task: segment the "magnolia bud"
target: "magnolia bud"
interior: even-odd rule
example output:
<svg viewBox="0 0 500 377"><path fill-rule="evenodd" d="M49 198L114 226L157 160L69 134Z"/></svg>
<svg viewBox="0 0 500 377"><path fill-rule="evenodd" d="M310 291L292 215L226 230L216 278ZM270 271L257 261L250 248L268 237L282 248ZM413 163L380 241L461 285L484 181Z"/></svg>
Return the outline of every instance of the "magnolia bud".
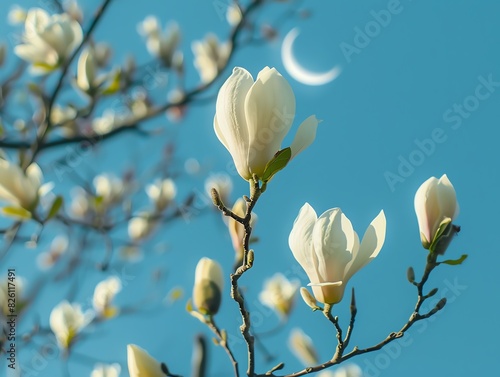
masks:
<svg viewBox="0 0 500 377"><path fill-rule="evenodd" d="M194 304L200 313L207 315L213 315L217 313L220 306L222 294L223 285L222 270L219 264L214 260L207 258L202 258L197 265L195 273L195 280L193 292L193 298Z"/></svg>
<svg viewBox="0 0 500 377"><path fill-rule="evenodd" d="M413 284L415 281L415 273L413 268L411 267L410 266L407 270L407 278L409 282Z"/></svg>
<svg viewBox="0 0 500 377"><path fill-rule="evenodd" d="M305 287L301 287L300 290L301 297L308 306L314 310L312 311L320 310L321 308L317 305L317 301L311 293Z"/></svg>

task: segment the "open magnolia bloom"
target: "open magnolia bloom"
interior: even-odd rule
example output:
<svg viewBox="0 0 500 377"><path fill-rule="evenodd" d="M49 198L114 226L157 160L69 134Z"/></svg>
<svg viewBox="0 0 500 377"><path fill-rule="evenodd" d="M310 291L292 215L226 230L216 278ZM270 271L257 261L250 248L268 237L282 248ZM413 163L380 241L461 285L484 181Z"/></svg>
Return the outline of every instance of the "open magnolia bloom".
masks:
<svg viewBox="0 0 500 377"><path fill-rule="evenodd" d="M377 256L382 247L385 240L386 226L386 219L382 210L371 223L366 231L360 244L358 235L354 230L350 221L342 212L340 208L334 208L326 211L318 218L316 212L307 202L301 209L295 221L289 237L289 245L295 258L306 272L310 280L314 295L317 300L326 304L335 304L342 300L345 288L350 278L359 270Z"/></svg>
<svg viewBox="0 0 500 377"><path fill-rule="evenodd" d="M194 56L194 64L200 75L202 82L205 83L212 81L226 64L228 58L231 51L231 47L229 43L220 43L216 36L212 33L208 33L204 40L192 42L192 49Z"/></svg>
<svg viewBox="0 0 500 377"><path fill-rule="evenodd" d="M41 190L43 176L39 166L35 163L31 164L26 170L25 172L17 165L6 160L0 159L0 199L7 202L13 206L22 208L31 211L36 204Z"/></svg>
<svg viewBox="0 0 500 377"><path fill-rule="evenodd" d="M47 73L59 67L81 42L83 37L82 29L79 23L73 19L66 13L50 15L44 10L40 8L33 8L28 11L25 23L25 30L23 36L23 43L15 47L15 52L18 56L32 64L32 71L35 73Z"/></svg>
<svg viewBox="0 0 500 377"><path fill-rule="evenodd" d="M56 338L59 345L62 349L68 349L71 345L74 339L80 332L83 328L89 324L93 317L92 313L88 311L84 313L79 304L71 304L67 301L63 301L52 310L49 321L50 323L50 327Z"/></svg>
<svg viewBox="0 0 500 377"><path fill-rule="evenodd" d="M151 356L143 349L130 343L127 347L127 356L128 368L130 377L165 377L165 374L162 370L161 363L159 362Z"/></svg>
<svg viewBox="0 0 500 377"><path fill-rule="evenodd" d="M313 343L312 339L308 336L299 328L294 328L290 333L288 341L288 345L291 350L300 360L305 366L310 366L314 365L318 363L318 355Z"/></svg>
<svg viewBox="0 0 500 377"><path fill-rule="evenodd" d="M459 209L454 188L445 173L441 178L431 177L422 184L417 191L415 197L414 204L418 222L422 244L427 249L431 248L431 251L436 251L439 255L444 253L452 237L457 232L453 228L452 222L458 215ZM439 238L446 238L445 242L439 242Z"/></svg>
<svg viewBox="0 0 500 377"><path fill-rule="evenodd" d="M290 314L295 300L295 296L300 286L300 282L296 279L291 281L287 279L282 273L275 273L273 277L265 281L263 290L259 293L259 300L265 305L276 311L281 318L284 319Z"/></svg>
<svg viewBox="0 0 500 377"><path fill-rule="evenodd" d="M243 68L236 67L231 75L220 89L217 99L214 127L217 136L232 156L238 173L246 180L251 179L254 173L261 179L267 165L281 148L283 140L290 130L295 114L295 96L289 84L275 68L266 67L260 71L255 82L250 73ZM300 125L291 147L291 159L313 142L315 137L318 121L314 116L310 116Z"/></svg>
<svg viewBox="0 0 500 377"><path fill-rule="evenodd" d="M104 318L111 318L117 315L119 310L117 307L113 306L113 301L116 294L120 292L122 288L121 280L117 276L112 276L98 283L94 291L93 301L93 305L94 309L99 317Z"/></svg>
<svg viewBox="0 0 500 377"><path fill-rule="evenodd" d="M138 26L138 32L147 39L147 48L150 54L158 58L168 67L171 67L176 49L180 41L180 30L178 25L174 22L169 25L163 32L161 29L160 21L154 16L147 16Z"/></svg>

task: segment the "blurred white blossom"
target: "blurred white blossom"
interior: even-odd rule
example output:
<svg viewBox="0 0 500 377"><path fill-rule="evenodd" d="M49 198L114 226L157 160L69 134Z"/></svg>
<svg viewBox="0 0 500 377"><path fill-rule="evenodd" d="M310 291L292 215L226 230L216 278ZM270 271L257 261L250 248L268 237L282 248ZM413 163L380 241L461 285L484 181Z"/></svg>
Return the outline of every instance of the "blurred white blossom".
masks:
<svg viewBox="0 0 500 377"><path fill-rule="evenodd" d="M49 269L54 266L61 257L67 250L69 243L68 239L66 235L57 235L53 240L50 246L49 250L41 253L37 257L37 264L40 269L45 270Z"/></svg>
<svg viewBox="0 0 500 377"><path fill-rule="evenodd" d="M231 178L228 174L220 172L222 173L211 174L205 181L205 190L208 196L211 197L211 189L214 188L218 191L219 196L223 203L229 203L231 193L233 188L233 184Z"/></svg>
<svg viewBox="0 0 500 377"><path fill-rule="evenodd" d="M235 26L240 23L240 22L242 18L242 14L240 8L236 3L231 3L227 8L226 14L226 18L228 22L231 26Z"/></svg>
<svg viewBox="0 0 500 377"><path fill-rule="evenodd" d="M26 20L27 15L27 11L23 8L16 4L11 7L11 8L8 14L8 21L11 25L15 25L24 23Z"/></svg>
<svg viewBox="0 0 500 377"><path fill-rule="evenodd" d="M90 377L119 377L121 370L121 369L120 365L115 363L116 364L97 364L95 365Z"/></svg>
<svg viewBox="0 0 500 377"><path fill-rule="evenodd" d="M300 328L294 328L291 332L289 338L288 344L290 349L301 362L306 366L312 366L318 363L318 356L313 344L311 338L306 335Z"/></svg>
<svg viewBox="0 0 500 377"><path fill-rule="evenodd" d="M264 282L264 288L259 295L259 298L262 303L274 310L283 318L287 317L293 307L295 296L300 286L300 282L297 280L290 281L282 273L276 273L272 278L268 279Z"/></svg>
<svg viewBox="0 0 500 377"><path fill-rule="evenodd" d="M31 63L31 68L33 73L47 73L59 67L81 42L83 37L81 26L66 13L50 15L44 10L40 8L32 8L28 12L25 22L25 30L22 37L23 43L16 46L14 50L17 55L23 59Z"/></svg>
<svg viewBox="0 0 500 377"><path fill-rule="evenodd" d="M42 172L37 164L33 163L24 171L17 165L6 160L0 159L0 199L15 207L19 207L29 211L32 211L37 203L39 196L44 194L48 185L42 185L43 176Z"/></svg>
<svg viewBox="0 0 500 377"><path fill-rule="evenodd" d="M77 69L76 83L78 88L84 92L90 95L94 94L97 89L103 84L106 79L106 75L97 75L98 66L97 65L94 49L90 47L84 50L80 55L78 62Z"/></svg>
<svg viewBox="0 0 500 377"><path fill-rule="evenodd" d="M158 212L161 212L168 207L168 206L176 196L177 191L175 183L172 179L168 178L162 180L158 180L153 184L146 186L146 191L148 196L154 204L155 208Z"/></svg>
<svg viewBox="0 0 500 377"><path fill-rule="evenodd" d="M123 181L119 178L112 174L108 174L104 173L96 176L93 181L94 186L96 195L101 199L103 205L108 206L120 202L123 196L125 190L125 186Z"/></svg>
<svg viewBox="0 0 500 377"><path fill-rule="evenodd" d="M81 331L85 327L89 324L93 317L92 313L88 311L84 313L79 304L71 304L67 301L63 301L55 307L51 312L49 321L50 327L56 338L61 349L68 349L71 345L75 338Z"/></svg>
<svg viewBox="0 0 500 377"><path fill-rule="evenodd" d="M98 283L94 291L93 301L93 305L94 309L99 317L106 318L112 318L118 313L118 309L112 305L112 302L117 293L121 291L122 287L121 281L117 276L112 276Z"/></svg>
<svg viewBox="0 0 500 377"><path fill-rule="evenodd" d="M174 22L169 24L164 31L161 30L161 26L157 18L153 16L147 16L138 26L138 32L146 38L146 42L147 48L150 54L160 59L166 67L171 67L172 65L175 52L180 40L180 30L178 25Z"/></svg>
<svg viewBox="0 0 500 377"><path fill-rule="evenodd" d="M81 23L83 19L83 13L81 9L76 0L65 0L63 3L64 9L67 14L73 19L78 22Z"/></svg>
<svg viewBox="0 0 500 377"><path fill-rule="evenodd" d="M151 234L154 229L156 225L156 221L151 218L151 214L144 212L136 216L131 218L128 223L128 234L131 240L134 244L138 243L146 238Z"/></svg>
<svg viewBox="0 0 500 377"><path fill-rule="evenodd" d="M194 60L194 64L199 73L203 83L207 83L213 80L217 76L221 69L225 66L231 50L231 45L228 43L220 43L216 36L210 33L201 41L193 41L192 46L192 50L195 57Z"/></svg>

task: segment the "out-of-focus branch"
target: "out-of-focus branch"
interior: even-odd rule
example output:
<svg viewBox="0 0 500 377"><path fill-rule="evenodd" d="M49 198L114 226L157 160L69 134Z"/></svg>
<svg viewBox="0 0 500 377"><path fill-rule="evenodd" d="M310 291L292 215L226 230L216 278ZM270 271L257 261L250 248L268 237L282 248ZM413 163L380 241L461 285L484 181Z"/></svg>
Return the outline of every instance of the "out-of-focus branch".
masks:
<svg viewBox="0 0 500 377"><path fill-rule="evenodd" d="M247 8L243 10L241 20L232 30L228 38L231 48L227 60L216 76L210 81L202 84L190 90L186 91L182 99L176 102L168 102L164 104L156 106L148 110L147 113L139 117L131 117L116 125L112 130L107 133L98 135L80 135L68 138L61 138L53 140L45 141L48 129L52 126L50 122L50 115L55 101L64 81L64 78L69 68L70 62L75 58L97 24L105 9L112 0L106 0L97 13L81 44L68 60L64 67L55 90L49 100L47 107L47 118L45 126L39 135L34 146L32 142L28 141L24 141L0 140L0 147L8 149L25 149L33 146L33 159L40 151L64 145L85 142L95 143L96 140L103 141L111 138L127 131L139 131L138 124L155 117L174 107L186 105L198 99L197 96L210 88L220 77L225 71L233 57L235 52L240 46L238 39L246 24L250 15L260 7L265 2L262 0L255 0L250 3Z"/></svg>
<svg viewBox="0 0 500 377"><path fill-rule="evenodd" d="M30 163L35 159L40 150L40 146L43 145L44 141L52 126L51 116L55 102L62 87L70 66L81 50L90 38L93 32L105 13L105 12L113 0L105 0L96 12L79 46L74 51L64 64L62 68L60 76L47 104L46 114L46 120L40 127L37 137L32 147L32 154Z"/></svg>

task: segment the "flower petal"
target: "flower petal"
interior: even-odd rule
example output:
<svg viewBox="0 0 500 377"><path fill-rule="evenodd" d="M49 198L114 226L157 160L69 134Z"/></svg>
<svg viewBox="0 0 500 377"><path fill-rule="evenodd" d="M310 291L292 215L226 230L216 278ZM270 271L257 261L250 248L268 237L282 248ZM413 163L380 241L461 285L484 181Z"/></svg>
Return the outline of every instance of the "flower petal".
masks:
<svg viewBox="0 0 500 377"><path fill-rule="evenodd" d="M313 237L314 249L318 259L318 272L321 280L311 283L316 283L335 282L344 280L344 272L346 265L352 260L352 251L355 244L355 233L349 220L342 212L340 208L333 208L323 213L318 219L314 228Z"/></svg>
<svg viewBox="0 0 500 377"><path fill-rule="evenodd" d="M317 272L317 262L313 247L313 242L312 237L313 231L317 217L316 213L309 203L305 203L302 207L295 221L289 237L289 246L295 258L305 271L311 281L315 283L319 282Z"/></svg>
<svg viewBox="0 0 500 377"><path fill-rule="evenodd" d="M437 199L439 203L441 215L452 219L452 222L458 214L459 210L457 202L455 189L445 173L439 180L437 184Z"/></svg>
<svg viewBox="0 0 500 377"><path fill-rule="evenodd" d="M247 160L247 156L249 141L248 128L245 116L245 109L244 105L246 96L253 83L253 79L249 72L242 68L236 67L231 75L220 89L217 99L216 108L216 115L214 121L214 128L217 136L221 142L228 150L232 156L239 174L246 179L250 179L251 175L248 170Z"/></svg>
<svg viewBox="0 0 500 377"><path fill-rule="evenodd" d="M365 233L359 247L359 252L354 257L352 262L346 271L345 276L345 281L346 281L378 255L385 241L386 227L386 219L383 209L370 224Z"/></svg>
<svg viewBox="0 0 500 377"><path fill-rule="evenodd" d="M280 148L284 138L289 131L295 115L295 97L292 89L284 77L274 68L266 67L259 72L257 79L249 91L245 103L245 111L249 133L249 143L248 164L253 169L252 173L259 175L263 173L266 165Z"/></svg>
<svg viewBox="0 0 500 377"><path fill-rule="evenodd" d="M314 114L302 122L298 129L294 139L290 147L292 152L292 159L301 152L309 146L315 140L317 127L319 122Z"/></svg>

